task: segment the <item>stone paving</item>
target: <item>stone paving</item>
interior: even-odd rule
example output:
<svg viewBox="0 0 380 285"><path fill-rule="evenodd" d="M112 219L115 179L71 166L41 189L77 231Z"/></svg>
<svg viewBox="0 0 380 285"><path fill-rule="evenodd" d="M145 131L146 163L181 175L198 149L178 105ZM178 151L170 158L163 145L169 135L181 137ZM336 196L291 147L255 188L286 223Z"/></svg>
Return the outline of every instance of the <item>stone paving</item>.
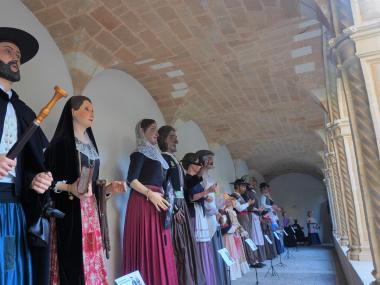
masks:
<svg viewBox="0 0 380 285"><path fill-rule="evenodd" d="M267 272L271 262L266 261L267 266L261 269L258 269L258 274L259 284L282 285L347 285L337 257L333 248L331 247L298 247L298 250L291 249L291 254L289 259L283 256L282 260L285 265L283 268L277 265L280 261L278 257L273 261L274 267L279 276L280 277L273 276L269 273L266 278L264 277ZM241 278L232 282L232 285L247 285L256 284L255 272L253 268L248 274Z"/></svg>

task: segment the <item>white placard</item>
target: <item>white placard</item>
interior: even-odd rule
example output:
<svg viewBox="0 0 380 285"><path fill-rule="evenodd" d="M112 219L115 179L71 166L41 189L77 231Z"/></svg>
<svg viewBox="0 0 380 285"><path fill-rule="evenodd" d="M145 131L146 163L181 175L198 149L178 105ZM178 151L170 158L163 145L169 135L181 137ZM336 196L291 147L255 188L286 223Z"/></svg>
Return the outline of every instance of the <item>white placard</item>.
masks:
<svg viewBox="0 0 380 285"><path fill-rule="evenodd" d="M115 282L118 285L145 285L145 284L139 271L135 271L133 272L123 276L116 279Z"/></svg>
<svg viewBox="0 0 380 285"><path fill-rule="evenodd" d="M287 236L288 236L287 231L286 233L285 229L283 229L284 234Z"/></svg>
<svg viewBox="0 0 380 285"><path fill-rule="evenodd" d="M277 233L278 232L273 232L274 235L277 240L280 240L280 238Z"/></svg>
<svg viewBox="0 0 380 285"><path fill-rule="evenodd" d="M291 228L293 232L294 234L295 232L295 231L293 227L291 227Z"/></svg>
<svg viewBox="0 0 380 285"><path fill-rule="evenodd" d="M265 238L270 245L272 245L273 244L270 238L266 235L264 235Z"/></svg>
<svg viewBox="0 0 380 285"><path fill-rule="evenodd" d="M245 241L249 246L252 250L252 251L256 251L258 249L254 242L253 243L252 239L246 239Z"/></svg>
<svg viewBox="0 0 380 285"><path fill-rule="evenodd" d="M234 264L235 262L230 255L227 249L225 248L218 250L218 252L221 256L223 259L223 260L227 266L230 266Z"/></svg>

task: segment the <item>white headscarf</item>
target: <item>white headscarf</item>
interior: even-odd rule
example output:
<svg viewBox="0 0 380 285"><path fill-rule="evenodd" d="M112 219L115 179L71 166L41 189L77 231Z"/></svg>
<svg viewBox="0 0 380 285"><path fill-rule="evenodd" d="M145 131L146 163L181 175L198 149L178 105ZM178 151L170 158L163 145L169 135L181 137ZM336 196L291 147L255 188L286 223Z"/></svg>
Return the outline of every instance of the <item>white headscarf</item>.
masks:
<svg viewBox="0 0 380 285"><path fill-rule="evenodd" d="M137 124L135 129L136 139L137 148L136 151L139 152L143 154L147 157L153 160L159 161L164 169L168 169L169 167L166 161L162 156L160 151L157 146L152 144L145 138L144 133L141 127L141 124L142 120L140 120Z"/></svg>

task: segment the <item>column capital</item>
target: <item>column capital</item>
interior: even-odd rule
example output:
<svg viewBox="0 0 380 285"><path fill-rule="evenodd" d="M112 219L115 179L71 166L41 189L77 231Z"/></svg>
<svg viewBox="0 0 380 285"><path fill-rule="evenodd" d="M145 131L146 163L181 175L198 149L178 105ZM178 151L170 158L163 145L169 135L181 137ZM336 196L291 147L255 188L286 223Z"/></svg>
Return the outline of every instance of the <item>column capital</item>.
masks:
<svg viewBox="0 0 380 285"><path fill-rule="evenodd" d="M327 129L330 133L330 135L332 139L336 139L342 137L348 137L352 135L351 132L351 127L348 119L346 118L341 118L343 119L338 119L328 123L326 126Z"/></svg>
<svg viewBox="0 0 380 285"><path fill-rule="evenodd" d="M352 26L344 30L344 33L348 35L356 44L356 55L361 59L365 58L380 57L380 19L374 19L376 20L367 21L361 24Z"/></svg>
<svg viewBox="0 0 380 285"><path fill-rule="evenodd" d="M327 159L330 163L335 164L337 163L335 155L335 153L331 152L326 152L325 155L326 161Z"/></svg>

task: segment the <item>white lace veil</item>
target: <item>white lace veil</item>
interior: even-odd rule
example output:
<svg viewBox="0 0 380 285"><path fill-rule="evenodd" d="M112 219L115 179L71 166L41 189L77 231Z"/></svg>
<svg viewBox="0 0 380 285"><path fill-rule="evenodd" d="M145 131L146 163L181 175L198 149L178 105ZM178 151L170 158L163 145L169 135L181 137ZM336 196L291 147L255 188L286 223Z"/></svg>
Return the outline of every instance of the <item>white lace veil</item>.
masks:
<svg viewBox="0 0 380 285"><path fill-rule="evenodd" d="M168 169L169 167L166 161L162 156L160 151L157 146L152 144L145 138L141 125L142 120L140 120L137 124L135 129L136 139L137 149L135 150L143 154L147 157L153 160L159 161L164 169Z"/></svg>

